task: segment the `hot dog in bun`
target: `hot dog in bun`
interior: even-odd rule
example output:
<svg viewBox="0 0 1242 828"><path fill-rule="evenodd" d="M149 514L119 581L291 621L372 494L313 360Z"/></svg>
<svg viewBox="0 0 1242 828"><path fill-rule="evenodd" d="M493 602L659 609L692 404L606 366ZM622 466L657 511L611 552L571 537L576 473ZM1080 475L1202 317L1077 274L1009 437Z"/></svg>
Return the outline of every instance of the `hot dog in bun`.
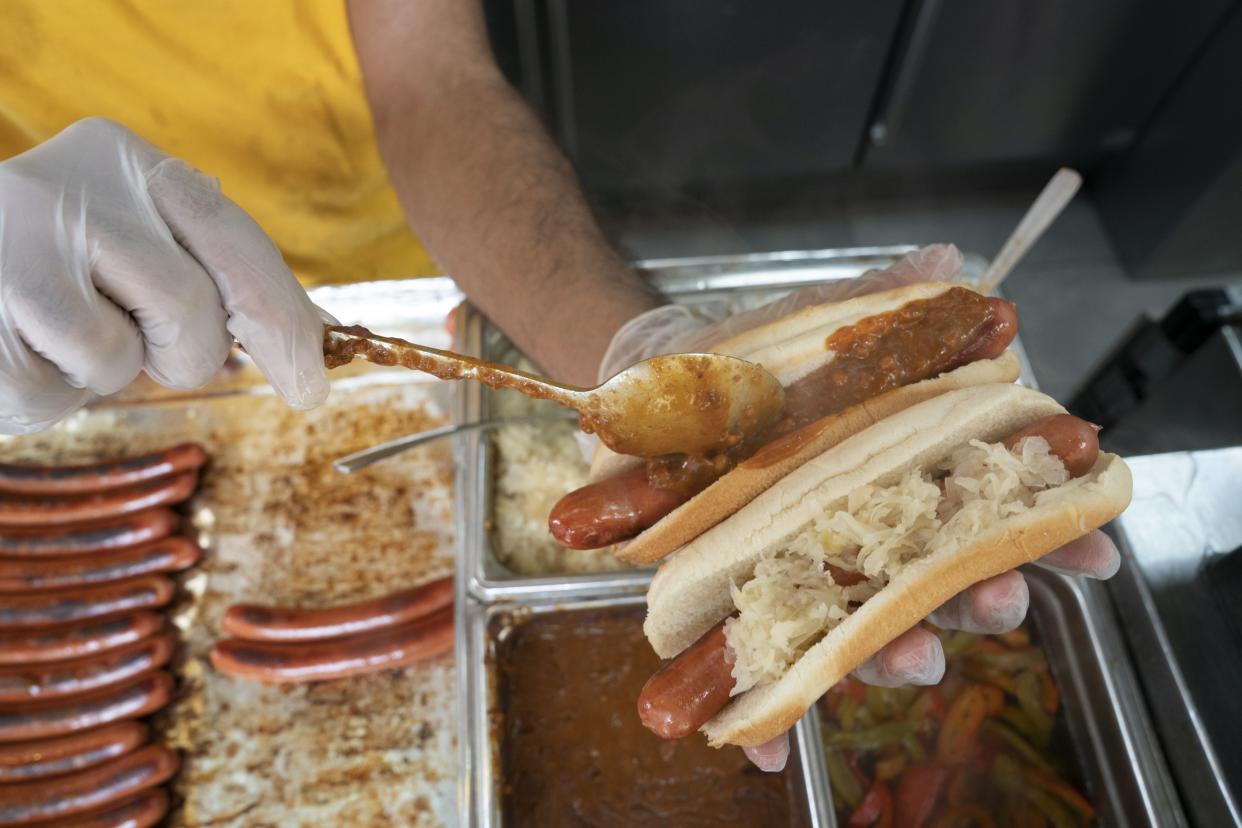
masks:
<svg viewBox="0 0 1242 828"><path fill-rule="evenodd" d="M701 533L662 564L649 589L645 633L657 654L673 660L651 679L639 700L639 716L657 734L673 739L701 729L713 745L759 745L788 730L831 685L965 587L1036 559L1116 517L1130 501L1130 473L1119 457L1099 451L1095 427L1067 414L1052 398L1018 385L992 383L950 390L905 408L808 459L721 522Z"/></svg>
<svg viewBox="0 0 1242 828"><path fill-rule="evenodd" d="M786 404L782 420L768 432L729 451L707 456L676 455L645 461L600 451L592 468L593 483L562 498L548 518L553 536L571 548L598 548L614 544L617 557L636 563L654 563L721 521L814 456L877 421L953 389L1017 379L1018 359L1006 350L1017 332L1017 315L1010 302L983 296L965 286L942 282L923 283L809 307L718 343L709 350L755 362L772 372L786 389Z"/></svg>

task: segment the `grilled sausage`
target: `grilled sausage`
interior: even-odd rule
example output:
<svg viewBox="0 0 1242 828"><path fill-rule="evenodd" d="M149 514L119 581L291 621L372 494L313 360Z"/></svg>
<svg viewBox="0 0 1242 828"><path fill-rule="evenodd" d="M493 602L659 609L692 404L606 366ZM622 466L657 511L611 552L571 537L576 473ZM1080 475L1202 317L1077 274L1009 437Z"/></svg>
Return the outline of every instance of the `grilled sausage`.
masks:
<svg viewBox="0 0 1242 828"><path fill-rule="evenodd" d="M449 606L412 623L358 636L311 643L282 643L256 642L228 639L216 643L210 652L211 663L220 671L235 678L250 679L268 683L286 683L320 681L358 675L406 666L451 651L454 643L453 613Z"/></svg>
<svg viewBox="0 0 1242 828"><path fill-rule="evenodd" d="M1061 459L1072 478L1080 477L1088 473L1099 458L1098 434L1100 427L1068 414L1059 414L1042 419L1014 433L1001 442L1011 450L1024 438L1034 436L1042 437L1048 442L1051 453Z"/></svg>
<svg viewBox="0 0 1242 828"><path fill-rule="evenodd" d="M652 525L687 500L686 494L680 490L656 487L649 482L646 467L640 468L587 485L567 494L556 503L549 515L549 528L554 538L564 546L575 549L591 549L603 547L632 537Z"/></svg>
<svg viewBox="0 0 1242 828"><path fill-rule="evenodd" d="M153 612L143 611L125 615L52 628L26 629L14 632L0 632L0 665L29 664L70 659L107 652L143 639L153 634L164 625L163 617Z"/></svg>
<svg viewBox="0 0 1242 828"><path fill-rule="evenodd" d="M184 537L173 537L140 546L81 555L42 559L0 559L0 591L63 589L91 586L149 574L178 571L193 565L199 558L201 551L196 544Z"/></svg>
<svg viewBox="0 0 1242 828"><path fill-rule="evenodd" d="M0 556L35 556L74 555L129 547L162 539L172 534L178 526L178 516L168 509L158 508L96 522L63 528L46 528L6 529L0 530Z"/></svg>
<svg viewBox="0 0 1242 828"><path fill-rule="evenodd" d="M666 664L649 680L640 693L638 704L639 716L646 727L662 738L682 738L700 728L728 703L735 681L732 675L733 655L727 644L723 621ZM1006 438L1002 443L1011 450L1022 438L1037 436L1047 439L1052 453L1060 458L1074 477L1083 476L1094 466L1099 454L1096 427L1069 415L1055 415L1040 420ZM834 581L845 584L858 575L831 567Z"/></svg>
<svg viewBox="0 0 1242 828"><path fill-rule="evenodd" d="M81 814L67 821L59 821L53 824L65 828L148 828L163 819L170 807L169 796L163 788L151 788L116 805L107 806L102 810Z"/></svg>
<svg viewBox="0 0 1242 828"><path fill-rule="evenodd" d="M134 795L163 783L177 771L179 762L177 754L162 745L150 745L142 749L91 769L60 778L15 784L0 790L0 826L21 825L68 817L113 805Z"/></svg>
<svg viewBox="0 0 1242 828"><path fill-rule="evenodd" d="M0 743L50 738L146 715L164 706L171 700L174 686L171 676L164 672L158 672L121 685L81 697L54 702L26 703L15 705L0 705Z"/></svg>
<svg viewBox="0 0 1242 828"><path fill-rule="evenodd" d="M159 668L169 661L174 651L174 641L171 633L163 633L103 654L67 661L28 665L0 667L0 704L27 701L33 702L81 695L124 682Z"/></svg>
<svg viewBox="0 0 1242 828"><path fill-rule="evenodd" d="M223 616L221 624L224 631L240 639L277 642L306 641L362 634L411 622L453 604L453 578L449 576L406 590L365 602L323 609L298 609L243 604L230 607Z"/></svg>
<svg viewBox="0 0 1242 828"><path fill-rule="evenodd" d="M150 575L99 586L21 594L8 594L0 596L0 630L6 630L48 626L82 621L123 612L159 607L167 603L174 593L174 583L167 578L159 575Z"/></svg>
<svg viewBox="0 0 1242 828"><path fill-rule="evenodd" d="M0 526L9 527L48 526L60 527L65 525L113 518L155 507L171 505L185 500L192 494L197 483L197 473L191 471L125 488L81 495L28 497L13 495L0 495Z"/></svg>
<svg viewBox="0 0 1242 828"><path fill-rule="evenodd" d="M89 465L58 467L0 464L0 492L30 496L49 495L58 496L91 493L127 487L170 476L176 473L200 469L206 462L208 456L201 446L189 442L144 455Z"/></svg>
<svg viewBox="0 0 1242 828"><path fill-rule="evenodd" d="M675 739L690 735L726 705L735 682L732 674L733 654L727 645L723 621L663 667L644 685L638 700L638 713L643 724L661 738Z"/></svg>
<svg viewBox="0 0 1242 828"><path fill-rule="evenodd" d="M0 784L38 779L80 771L126 754L146 743L149 731L144 723L133 721L124 721L99 728L50 739L14 743L0 744Z"/></svg>

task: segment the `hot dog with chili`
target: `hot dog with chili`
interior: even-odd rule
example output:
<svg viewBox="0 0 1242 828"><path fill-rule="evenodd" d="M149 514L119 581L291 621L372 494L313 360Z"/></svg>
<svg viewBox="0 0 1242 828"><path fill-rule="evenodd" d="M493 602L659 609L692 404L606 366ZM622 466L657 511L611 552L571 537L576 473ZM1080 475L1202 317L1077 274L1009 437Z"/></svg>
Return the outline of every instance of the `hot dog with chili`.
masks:
<svg viewBox="0 0 1242 828"><path fill-rule="evenodd" d="M572 548L596 548L632 539L615 551L621 559L651 564L731 514L794 467L880 418L952 388L1017 379L1017 361L1006 349L1017 333L1016 309L1004 300L984 297L961 285L925 283L807 309L717 345L713 350L758 362L776 374L786 387L786 412L775 428L761 438L713 457L673 456L646 461L645 466L607 477L569 494L550 512L549 527L555 539Z"/></svg>

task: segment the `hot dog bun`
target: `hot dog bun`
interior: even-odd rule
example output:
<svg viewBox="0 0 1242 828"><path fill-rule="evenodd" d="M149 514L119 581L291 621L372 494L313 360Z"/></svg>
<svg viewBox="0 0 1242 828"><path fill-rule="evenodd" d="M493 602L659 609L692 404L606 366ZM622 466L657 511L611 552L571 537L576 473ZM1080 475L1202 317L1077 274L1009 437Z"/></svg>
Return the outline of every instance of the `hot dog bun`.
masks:
<svg viewBox="0 0 1242 828"><path fill-rule="evenodd" d="M653 564L732 514L802 463L877 421L930 398L958 388L993 383L1013 382L1019 376L1019 362L1008 350L998 358L973 362L933 378L898 388L823 419L777 442L798 442L794 450L781 451L778 459L757 457L743 463L632 540L614 546L616 557L635 564ZM838 330L870 316L895 310L913 301L930 299L962 284L944 282L927 282L806 308L718 343L709 350L756 362L775 374L786 387L831 361L834 354L823 347L826 339ZM593 457L590 479L594 481L620 474L642 464L642 459L616 454L601 445Z"/></svg>
<svg viewBox="0 0 1242 828"><path fill-rule="evenodd" d="M735 513L682 548L659 568L648 592L648 614L644 629L655 651L664 658L674 656L734 610L729 584L747 582L758 561L819 514L840 509L849 493L864 485L891 485L913 468L928 469L973 439L992 443L1043 417L1064 412L1061 406L1041 393L1016 385L992 384L949 391L908 408L852 436L803 464ZM965 545L930 554L909 565L792 664L778 680L741 694L702 728L711 744L759 745L788 729L823 693L856 666L964 588L1039 557L1116 517L1129 502L1131 483L1128 467L1115 455L1104 454L1075 489L994 524Z"/></svg>

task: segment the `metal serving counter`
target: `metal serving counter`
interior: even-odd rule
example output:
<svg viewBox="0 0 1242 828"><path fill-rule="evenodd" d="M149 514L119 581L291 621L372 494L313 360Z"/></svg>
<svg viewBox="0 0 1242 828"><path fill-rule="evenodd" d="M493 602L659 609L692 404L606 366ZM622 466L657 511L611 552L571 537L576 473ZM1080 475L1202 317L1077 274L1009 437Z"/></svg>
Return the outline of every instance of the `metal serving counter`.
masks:
<svg viewBox="0 0 1242 828"><path fill-rule="evenodd" d="M457 442L456 507L458 598L459 761L459 806L463 825L503 825L500 733L497 723L503 706L496 696L496 639L493 618L511 612L571 612L585 607L640 603L651 572L633 570L592 573L523 575L502 564L496 553L493 517L495 458L488 436L472 431ZM1069 729L1090 794L1105 825L1182 825L1185 821L1103 586L1033 568L1030 573L1033 615L1065 699ZM654 284L676 302L693 303L724 299L737 308L752 307L802 285L854 276L889 264L913 247L791 252L750 256L664 260L639 263ZM811 713L799 723L796 733L798 764L810 825L837 825L823 764L823 745L818 732L818 717ZM489 358L511 353L511 345L482 317L467 306L458 317L455 346L462 352ZM456 420L470 422L494 416L494 392L465 383L458 388ZM981 275L986 263L971 255L966 263L966 282ZM1019 343L1014 343L1023 365L1022 383L1035 384Z"/></svg>
<svg viewBox="0 0 1242 828"><path fill-rule="evenodd" d="M1125 629L1162 738L1194 824L1206 826L1242 825L1242 719L1238 712L1237 690L1242 684L1242 550L1242 447L1152 455L1127 459L1135 478L1132 506L1116 521L1116 536L1123 553L1123 567L1108 587L1125 622Z"/></svg>

